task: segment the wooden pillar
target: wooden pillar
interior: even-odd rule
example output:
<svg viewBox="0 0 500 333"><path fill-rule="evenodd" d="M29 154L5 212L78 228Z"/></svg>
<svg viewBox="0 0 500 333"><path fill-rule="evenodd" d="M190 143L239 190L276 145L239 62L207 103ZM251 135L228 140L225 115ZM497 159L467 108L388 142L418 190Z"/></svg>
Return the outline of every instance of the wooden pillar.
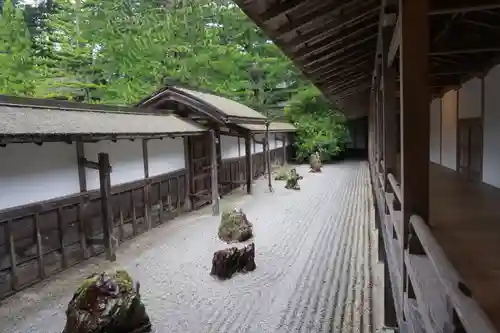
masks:
<svg viewBox="0 0 500 333"><path fill-rule="evenodd" d="M151 209L150 190L149 171L148 144L148 140L143 138L142 143L143 160L144 168L144 178L146 179L146 183L143 189L144 197L144 216L146 223L147 228L149 231L152 227L151 220L151 213L150 215Z"/></svg>
<svg viewBox="0 0 500 333"><path fill-rule="evenodd" d="M251 195L252 189L252 180L253 176L252 163L252 154L251 145L252 139L249 131L245 136L245 153L246 175L246 181L247 193Z"/></svg>
<svg viewBox="0 0 500 333"><path fill-rule="evenodd" d="M287 163L287 133L284 133L282 137L283 151L283 161L282 165L286 165Z"/></svg>
<svg viewBox="0 0 500 333"><path fill-rule="evenodd" d="M215 129L215 139L216 157L217 163L218 177L218 181L222 179L223 179L222 174L222 161L221 144L221 140L220 129ZM218 194L221 199L223 195L223 192L218 190Z"/></svg>
<svg viewBox="0 0 500 333"><path fill-rule="evenodd" d="M215 130L212 129L208 132L210 133L211 147L211 178L212 200L212 212L214 216L219 214L219 207L218 174L219 174L218 170L217 139L217 135Z"/></svg>
<svg viewBox="0 0 500 333"><path fill-rule="evenodd" d="M81 141L76 141L76 149L77 155L78 171L80 188L80 192L86 192L87 190L86 172L84 164L85 158L84 147L84 143Z"/></svg>
<svg viewBox="0 0 500 333"><path fill-rule="evenodd" d="M375 158L374 145L375 133L374 135L375 116L374 107L375 103L374 98L374 92L373 89L370 93L369 113L368 118L368 141L369 157L369 161L373 169Z"/></svg>
<svg viewBox="0 0 500 333"><path fill-rule="evenodd" d="M101 210L103 227L104 241L104 245L106 252L106 258L115 262L116 258L113 241L113 223L110 198L111 196L109 155L106 153L98 153L99 178L100 180Z"/></svg>
<svg viewBox="0 0 500 333"><path fill-rule="evenodd" d="M382 77L382 67L380 63L377 73L377 83L376 87L377 103L377 115L378 123L377 130L378 134L377 139L377 148L378 154L377 167L379 168L379 172L383 171L381 167L381 161L383 160L384 150L383 140L384 136L384 130L383 107L383 97L381 88L382 82L383 84ZM385 184L381 184L382 187Z"/></svg>
<svg viewBox="0 0 500 333"><path fill-rule="evenodd" d="M273 191L272 186L271 163L270 149L269 132L269 123L270 122L266 121L266 127L264 143L265 142L264 148L265 152L264 151L266 171L268 176L268 187L270 192L272 192Z"/></svg>
<svg viewBox="0 0 500 333"><path fill-rule="evenodd" d="M148 151L148 147L147 143L148 141L147 139L143 139L142 142L143 161L144 167L144 176L145 178L149 178L149 168Z"/></svg>
<svg viewBox="0 0 500 333"><path fill-rule="evenodd" d="M401 258L404 259L404 251L408 250L412 253L421 253L416 237L411 237L410 243L410 217L415 214L429 222L429 171L430 121L428 75L429 38L429 0L399 0L399 19L401 23L400 58L400 88L401 96L400 100L401 120L401 181L403 226L402 249ZM411 295L411 288L403 259L402 277L403 292L408 291Z"/></svg>
<svg viewBox="0 0 500 333"><path fill-rule="evenodd" d="M237 137L238 151L238 157L241 157L241 147L240 140L240 136Z"/></svg>
<svg viewBox="0 0 500 333"><path fill-rule="evenodd" d="M384 187L386 191L391 191L391 187L389 183L388 176L389 172L395 175L396 170L397 156L396 103L395 89L396 81L396 75L394 66L388 67L388 54L393 32L393 27L384 27L382 34L383 49L382 60L382 88L383 134L383 141L384 179Z"/></svg>
<svg viewBox="0 0 500 333"><path fill-rule="evenodd" d="M193 176L192 167L192 161L191 146L191 141L189 137L184 137L183 140L184 147L185 167L186 172L185 179L185 187L184 210L191 211L193 206L192 203L192 199L191 195L192 191L192 180Z"/></svg>

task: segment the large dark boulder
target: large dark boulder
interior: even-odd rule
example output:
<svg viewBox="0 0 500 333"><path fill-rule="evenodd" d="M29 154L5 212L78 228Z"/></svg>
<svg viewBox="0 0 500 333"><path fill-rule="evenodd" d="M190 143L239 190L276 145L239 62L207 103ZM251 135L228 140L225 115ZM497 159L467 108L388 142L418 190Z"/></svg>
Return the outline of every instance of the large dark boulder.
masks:
<svg viewBox="0 0 500 333"><path fill-rule="evenodd" d="M223 212L221 217L221 221L218 232L218 235L221 240L227 243L238 242L243 242L253 237L253 225L248 220L246 216L241 209L239 211L235 209L228 212Z"/></svg>
<svg viewBox="0 0 500 333"><path fill-rule="evenodd" d="M142 333L151 332L151 323L144 306L140 298L138 282L134 283L129 274L125 271L118 271L112 274L103 273L90 275L76 291L68 306L66 313L66 324L62 333Z"/></svg>
<svg viewBox="0 0 500 333"><path fill-rule="evenodd" d="M237 272L245 273L256 269L255 258L255 247L254 242L242 248L234 247L222 250L216 251L213 256L211 275L215 276L221 279L227 279L232 277Z"/></svg>

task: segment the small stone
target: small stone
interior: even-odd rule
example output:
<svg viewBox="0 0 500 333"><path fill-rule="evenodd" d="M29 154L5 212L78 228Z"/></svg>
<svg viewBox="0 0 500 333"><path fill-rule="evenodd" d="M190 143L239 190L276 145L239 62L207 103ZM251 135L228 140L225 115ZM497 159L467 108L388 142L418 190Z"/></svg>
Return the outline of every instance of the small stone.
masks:
<svg viewBox="0 0 500 333"><path fill-rule="evenodd" d="M216 251L213 256L211 274L221 279L229 279L237 272L245 273L256 269L255 258L255 247L254 242L242 248L232 247L227 249Z"/></svg>
<svg viewBox="0 0 500 333"><path fill-rule="evenodd" d="M243 242L253 237L253 225L248 220L246 216L241 209L239 210L235 209L228 212L223 212L221 217L221 221L218 232L218 235L221 240L227 243L236 242Z"/></svg>
<svg viewBox="0 0 500 333"><path fill-rule="evenodd" d="M99 274L95 273L85 279L73 296L66 311L66 324L62 333L123 333L127 332L142 333L151 332L151 325L149 317L141 300L139 292L140 286L138 282L134 283L129 274L125 271L117 271L113 274L101 273Z"/></svg>

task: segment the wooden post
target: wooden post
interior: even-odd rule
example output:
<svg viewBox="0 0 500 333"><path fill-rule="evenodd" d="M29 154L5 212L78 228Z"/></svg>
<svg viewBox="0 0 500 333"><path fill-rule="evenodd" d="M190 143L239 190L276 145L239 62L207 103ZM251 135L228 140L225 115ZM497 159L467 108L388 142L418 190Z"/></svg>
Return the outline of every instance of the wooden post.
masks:
<svg viewBox="0 0 500 333"><path fill-rule="evenodd" d="M39 214L35 212L34 217L34 222L36 237L37 252L38 264L38 268L39 276L41 279L45 279L46 275L45 276L44 257L41 233L39 219Z"/></svg>
<svg viewBox="0 0 500 333"><path fill-rule="evenodd" d="M284 133L282 138L283 150L283 161L282 165L286 165L287 163L287 144L286 146L287 140L287 135L288 134Z"/></svg>
<svg viewBox="0 0 500 333"><path fill-rule="evenodd" d="M409 242L410 228L410 217L415 213L429 223L429 169L430 123L428 75L429 35L429 0L399 0L399 19L401 23L400 58L400 79L401 141L401 177L403 228L403 239L401 245L402 252L399 254L402 260L402 277L401 304L404 304L404 292L408 290L407 272L404 263L404 252L407 248L413 253L420 252L417 246L410 246Z"/></svg>
<svg viewBox="0 0 500 333"><path fill-rule="evenodd" d="M212 129L209 131L211 140L211 177L212 199L212 212L214 216L219 214L220 207L219 207L218 174L218 167L217 144L217 136L215 130Z"/></svg>
<svg viewBox="0 0 500 333"><path fill-rule="evenodd" d="M237 137L238 151L238 157L241 157L241 147L240 140L240 136Z"/></svg>
<svg viewBox="0 0 500 333"><path fill-rule="evenodd" d="M147 139L143 139L142 142L143 161L144 167L144 176L145 178L149 178L149 170L148 151L148 144L147 146L148 141Z"/></svg>
<svg viewBox="0 0 500 333"><path fill-rule="evenodd" d="M251 140L252 142L251 136L249 131L245 136L245 153L246 175L246 181L247 193L250 194L252 193L252 179L253 175L252 166L252 161Z"/></svg>
<svg viewBox="0 0 500 333"><path fill-rule="evenodd" d="M109 155L106 153L98 153L99 177L100 181L101 209L103 226L104 240L104 244L106 251L106 258L111 261L115 261L116 259L112 238L113 238L113 226L111 206L110 199L111 194L110 192L111 188L110 183L110 172Z"/></svg>
<svg viewBox="0 0 500 333"><path fill-rule="evenodd" d="M222 172L222 161L221 144L221 140L220 129L215 129L215 137L216 157L217 163L218 177L218 181L222 180L223 179ZM218 190L219 199L223 197L223 191ZM218 189L220 185L218 183Z"/></svg>
<svg viewBox="0 0 500 333"><path fill-rule="evenodd" d="M373 142L374 137L373 136L374 113L373 110L374 100L373 89L370 93L369 111L368 118L368 139L369 161L372 168L373 168L374 159Z"/></svg>
<svg viewBox="0 0 500 333"><path fill-rule="evenodd" d="M383 51L382 72L382 80L383 84L382 88L383 112L383 142L384 152L383 156L384 164L384 187L387 193L391 191L391 187L388 178L388 174L391 173L395 175L396 167L397 144L396 117L396 98L395 93L396 75L394 67L388 67L388 53L392 37L393 27L384 27L382 34Z"/></svg>
<svg viewBox="0 0 500 333"><path fill-rule="evenodd" d="M184 137L184 146L185 168L186 172L185 179L185 191L184 208L187 212L192 210L192 201L191 192L193 172L192 171L192 160L191 147L191 142L189 137Z"/></svg>
<svg viewBox="0 0 500 333"><path fill-rule="evenodd" d="M148 144L147 146L148 140L143 138L142 143L143 158L144 170L144 177L146 181L143 191L144 191L144 217L147 228L149 231L152 227L151 222L151 216L150 212L151 212L150 192L149 171Z"/></svg>
<svg viewBox="0 0 500 333"><path fill-rule="evenodd" d="M266 125L265 138L264 143L265 141L264 151L265 149L265 163L267 171L268 177L268 187L270 192L273 192L272 184L271 165L270 149L269 134L269 121L266 121Z"/></svg>
<svg viewBox="0 0 500 333"><path fill-rule="evenodd" d="M11 276L11 286L14 291L18 291L20 288L19 277L17 263L17 257L15 249L15 242L13 228L13 220L8 220L4 229L5 244L7 252L9 255L10 262L11 268L10 266Z"/></svg>
<svg viewBox="0 0 500 333"><path fill-rule="evenodd" d="M87 192L86 172L84 164L85 158L84 147L84 143L80 141L77 141L76 143L78 170L80 188L80 192Z"/></svg>

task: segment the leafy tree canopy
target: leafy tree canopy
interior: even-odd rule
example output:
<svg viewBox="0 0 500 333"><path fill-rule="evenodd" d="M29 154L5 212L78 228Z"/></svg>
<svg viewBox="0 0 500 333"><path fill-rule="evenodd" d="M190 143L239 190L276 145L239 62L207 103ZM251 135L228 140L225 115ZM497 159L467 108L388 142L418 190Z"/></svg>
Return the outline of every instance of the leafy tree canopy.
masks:
<svg viewBox="0 0 500 333"><path fill-rule="evenodd" d="M349 139L348 131L345 125L345 118L339 111L333 110L329 104L315 87L311 86L307 86L298 91L291 99L285 109L285 113L298 129L295 143L297 160L301 162L307 161L310 155L315 152L319 152L322 160L329 160L338 155L344 150L345 146Z"/></svg>
<svg viewBox="0 0 500 333"><path fill-rule="evenodd" d="M61 98L89 102L131 105L170 82L185 84L197 89L212 91L244 103L275 119L283 114L279 107L289 100L287 111L289 117L299 126L298 145L301 156L318 149L328 156L334 156L341 149L345 138L341 133L342 119L321 96L318 90L306 81L282 53L242 11L230 0L47 0L34 6L16 4L13 0L4 0L0 26L0 93L47 98Z"/></svg>

